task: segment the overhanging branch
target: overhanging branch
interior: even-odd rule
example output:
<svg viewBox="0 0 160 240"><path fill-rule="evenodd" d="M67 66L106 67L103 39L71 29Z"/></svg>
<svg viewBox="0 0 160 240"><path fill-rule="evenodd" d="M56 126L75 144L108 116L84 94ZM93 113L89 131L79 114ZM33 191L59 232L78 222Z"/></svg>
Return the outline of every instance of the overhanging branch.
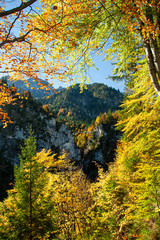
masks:
<svg viewBox="0 0 160 240"><path fill-rule="evenodd" d="M30 0L27 2L22 2L20 6L9 10L0 12L0 17L2 17L10 15L18 12L21 11L26 8L30 6L38 0Z"/></svg>

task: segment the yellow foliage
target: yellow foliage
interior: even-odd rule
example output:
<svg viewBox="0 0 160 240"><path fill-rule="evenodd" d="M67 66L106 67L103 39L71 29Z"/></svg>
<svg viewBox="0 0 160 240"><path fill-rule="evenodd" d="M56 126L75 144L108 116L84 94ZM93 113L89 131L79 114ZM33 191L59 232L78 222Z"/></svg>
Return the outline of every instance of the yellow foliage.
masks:
<svg viewBox="0 0 160 240"><path fill-rule="evenodd" d="M87 212L90 206L91 206L92 200L90 192L90 183L85 177L81 170L76 169L70 161L65 154L59 158L61 160L59 168L57 164L57 172L53 175L54 189L54 194L53 201L55 202L56 208L58 215L58 219L60 231L60 239L73 239L71 238L82 239L87 235L87 232L90 231L88 223L88 217Z"/></svg>

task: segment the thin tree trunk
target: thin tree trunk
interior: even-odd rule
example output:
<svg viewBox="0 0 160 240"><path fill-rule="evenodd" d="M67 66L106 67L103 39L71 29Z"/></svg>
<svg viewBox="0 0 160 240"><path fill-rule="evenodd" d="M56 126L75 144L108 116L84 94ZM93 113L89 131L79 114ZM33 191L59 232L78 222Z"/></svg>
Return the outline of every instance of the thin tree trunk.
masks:
<svg viewBox="0 0 160 240"><path fill-rule="evenodd" d="M149 72L151 79L153 85L155 90L160 97L160 58L158 46L156 39L153 38L152 34L150 34L150 38L146 40L143 35L142 32L142 30L145 24L141 21L143 20L139 20L140 28L140 33L144 43L145 50L148 63ZM146 18L150 20L151 24L152 23L154 22L152 8L149 6L147 6L146 9ZM149 4L149 1L148 2Z"/></svg>
<svg viewBox="0 0 160 240"><path fill-rule="evenodd" d="M160 78L160 55L159 50L156 39L153 39L153 37L150 37L151 49L154 59L154 61L156 68L158 76L159 80Z"/></svg>
<svg viewBox="0 0 160 240"><path fill-rule="evenodd" d="M148 63L149 71L151 79L153 85L155 90L160 97L160 86L158 76L158 71L156 69L154 58L154 57L151 50L150 44L147 42L145 42L145 49Z"/></svg>

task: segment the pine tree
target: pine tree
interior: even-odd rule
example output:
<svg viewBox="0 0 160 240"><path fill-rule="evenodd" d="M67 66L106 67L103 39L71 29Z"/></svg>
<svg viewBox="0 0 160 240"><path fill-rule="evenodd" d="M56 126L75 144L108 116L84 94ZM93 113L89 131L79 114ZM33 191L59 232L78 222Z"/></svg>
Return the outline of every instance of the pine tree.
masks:
<svg viewBox="0 0 160 240"><path fill-rule="evenodd" d="M15 167L15 185L13 190L9 190L9 195L7 199L0 205L1 210L0 219L0 239L12 239L16 240L23 239L54 239L54 231L55 227L54 220L55 214L54 205L52 199L52 183L50 173L44 170L43 165L40 158L47 158L49 153L42 151L42 154L36 154L36 142L35 138L31 129L30 128L29 137L25 141L24 147L22 147L21 155L19 156L20 160L20 167Z"/></svg>

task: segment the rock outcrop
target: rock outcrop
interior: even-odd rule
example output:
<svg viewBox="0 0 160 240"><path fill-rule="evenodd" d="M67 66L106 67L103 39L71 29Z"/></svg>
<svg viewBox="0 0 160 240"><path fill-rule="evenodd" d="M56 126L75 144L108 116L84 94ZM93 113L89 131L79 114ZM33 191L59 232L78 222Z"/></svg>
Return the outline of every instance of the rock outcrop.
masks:
<svg viewBox="0 0 160 240"><path fill-rule="evenodd" d="M92 134L94 136L86 143L85 148L81 148L81 157L83 164L83 170L87 175L91 179L95 180L98 175L98 169L97 165L101 166L104 170L108 170L108 165L109 163L114 161L115 155L116 154L117 142L120 138L121 134L120 131L116 130L114 125L115 123L111 121L111 122L105 124L101 123L100 125L96 126Z"/></svg>
<svg viewBox="0 0 160 240"><path fill-rule="evenodd" d="M74 142L74 138L71 132L68 127L64 124L58 123L52 113L48 113L42 108L41 104L31 98L27 100L25 98L22 100L17 100L15 105L9 105L5 107L10 117L12 121L13 119L13 124L10 124L4 129L1 122L0 129L0 166L4 166L0 168L0 175L6 175L10 174L4 185L0 187L0 194L4 196L4 192L8 187L9 182L13 180L13 165L18 164L19 162L19 158L18 156L26 138L28 136L30 127L31 125L37 140L37 152L44 148L47 150L51 149L53 153L61 154L64 151L68 153L70 159L78 163L80 160L80 151L76 146ZM0 179L3 183L3 180Z"/></svg>

